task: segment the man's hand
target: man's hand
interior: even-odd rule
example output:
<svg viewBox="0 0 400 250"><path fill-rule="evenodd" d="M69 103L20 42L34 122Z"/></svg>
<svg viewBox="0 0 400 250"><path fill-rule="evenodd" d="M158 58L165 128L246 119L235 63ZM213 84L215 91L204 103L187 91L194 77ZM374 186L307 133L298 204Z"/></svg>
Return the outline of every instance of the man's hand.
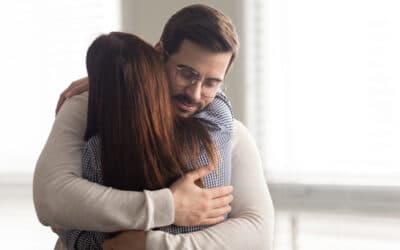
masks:
<svg viewBox="0 0 400 250"><path fill-rule="evenodd" d="M211 169L207 167L202 167L186 174L169 187L173 195L175 208L175 218L174 223L175 225L184 226L205 225L216 224L224 220L223 215L231 211L230 203L233 199L232 192L234 187L230 186L220 187L209 189L201 188L195 184L196 181L207 175L211 172Z"/></svg>
<svg viewBox="0 0 400 250"><path fill-rule="evenodd" d="M145 231L131 230L129 231L125 231L120 233L116 236L115 237L110 239L103 242L103 250L145 250L146 233Z"/></svg>
<svg viewBox="0 0 400 250"><path fill-rule="evenodd" d="M61 93L61 94L58 101L56 109L56 114L58 113L61 107L65 101L73 96L78 95L86 91L88 91L89 87L89 84L88 77L84 77L71 83L69 87Z"/></svg>

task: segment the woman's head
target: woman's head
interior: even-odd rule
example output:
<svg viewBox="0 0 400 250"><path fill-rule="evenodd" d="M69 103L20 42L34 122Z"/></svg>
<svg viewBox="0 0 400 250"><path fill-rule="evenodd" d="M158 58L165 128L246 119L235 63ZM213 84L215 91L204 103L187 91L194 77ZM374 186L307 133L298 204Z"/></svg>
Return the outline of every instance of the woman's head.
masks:
<svg viewBox="0 0 400 250"><path fill-rule="evenodd" d="M89 97L87 127L85 139L98 135L101 142L101 163L105 185L125 190L131 190L154 189L163 187L182 174L189 162L196 163L199 152L199 145L203 144L211 163L217 161L211 139L199 122L193 118L184 121L176 116L171 104L170 95L164 63L159 52L153 47L136 36L126 33L114 32L107 35L102 35L95 40L88 49L86 61L89 80Z"/></svg>
<svg viewBox="0 0 400 250"><path fill-rule="evenodd" d="M164 66L157 51L150 45L135 35L118 32L113 32L107 35L102 35L95 40L88 49L86 62L89 79L90 97L99 112L96 117L100 118L100 115L112 116L118 120L109 122L114 124L121 121L125 123L127 118L131 116L138 122L151 122L159 118L170 118L171 113L170 109L169 92ZM99 123L99 128L104 124ZM121 126L119 123L116 127Z"/></svg>
<svg viewBox="0 0 400 250"><path fill-rule="evenodd" d="M158 52L153 47L134 35L118 32L114 32L107 35L102 35L95 40L88 49L86 61L89 80L88 123L85 140L95 135L99 135L102 143L101 160L106 184L125 189L139 188L147 183L163 183L169 174L178 175L177 169L170 171L168 162L163 166L160 161L164 158L170 160L169 164L174 164L173 159L167 150L171 148L174 127L168 87L163 63ZM123 179L135 177L137 175L135 186L130 186L128 181Z"/></svg>

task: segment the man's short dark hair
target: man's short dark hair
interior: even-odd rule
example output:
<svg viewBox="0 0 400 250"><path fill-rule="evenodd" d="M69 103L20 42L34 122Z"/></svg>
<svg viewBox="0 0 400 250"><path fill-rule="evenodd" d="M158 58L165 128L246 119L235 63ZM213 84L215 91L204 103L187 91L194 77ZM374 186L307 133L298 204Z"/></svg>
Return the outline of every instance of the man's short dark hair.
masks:
<svg viewBox="0 0 400 250"><path fill-rule="evenodd" d="M239 47L238 35L230 18L218 10L209 6L200 4L196 4L185 7L174 14L168 21L164 27L160 40L162 43L164 49L171 55L178 51L183 41L187 39L200 46L213 52L232 52L232 56L228 68L229 68L237 55Z"/></svg>

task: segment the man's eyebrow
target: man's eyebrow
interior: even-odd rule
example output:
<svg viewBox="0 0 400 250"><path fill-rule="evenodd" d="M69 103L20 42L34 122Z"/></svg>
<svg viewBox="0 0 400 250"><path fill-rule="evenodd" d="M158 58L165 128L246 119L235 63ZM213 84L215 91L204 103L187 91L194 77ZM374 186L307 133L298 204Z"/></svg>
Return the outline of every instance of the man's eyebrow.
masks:
<svg viewBox="0 0 400 250"><path fill-rule="evenodd" d="M178 64L177 66L181 67L185 67L185 68L189 69L198 76L200 76L200 74L197 70L190 66L183 64ZM222 81L224 80L216 77L215 77L211 77L204 79L210 81L224 82Z"/></svg>
<svg viewBox="0 0 400 250"><path fill-rule="evenodd" d="M200 75L198 71L190 66L183 64L179 64L176 66L181 67L183 67L188 69L192 71L192 72L198 74L196 75Z"/></svg>
<svg viewBox="0 0 400 250"><path fill-rule="evenodd" d="M209 77L211 78L206 78L206 80L211 81L215 81L219 83L224 81L223 80L219 78Z"/></svg>

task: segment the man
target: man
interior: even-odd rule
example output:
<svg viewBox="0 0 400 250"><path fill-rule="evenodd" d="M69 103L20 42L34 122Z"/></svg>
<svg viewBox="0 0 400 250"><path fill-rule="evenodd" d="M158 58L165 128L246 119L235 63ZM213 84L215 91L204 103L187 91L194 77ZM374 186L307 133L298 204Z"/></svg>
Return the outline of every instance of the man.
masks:
<svg viewBox="0 0 400 250"><path fill-rule="evenodd" d="M195 233L174 235L150 229L173 223L184 225L212 224L219 221L220 216L229 203L229 188L214 190L201 189L194 184L195 180L207 174L204 170L199 169L174 183L172 187L151 192L136 193L111 189L83 180L80 176L83 136L86 122L87 92L72 98L64 104L56 118L51 134L36 167L34 182L34 200L38 216L41 222L56 228L78 228L83 230L104 231L117 231L133 229L140 229L148 231L127 231L104 243L104 249L127 247L136 249L270 249L272 244L273 219L273 207L262 172L259 156L254 143L249 134L242 124L235 120L232 147L232 180L234 200L231 204L232 208L229 219L216 225ZM160 41L156 46L165 57L167 71L171 85L173 102L182 118L196 114L214 100L209 93L218 90L236 55L238 46L237 35L229 18L213 8L202 5L194 5L182 9L172 16L165 26ZM191 84L185 85L178 84L176 71L184 69ZM72 87L72 95L88 88L84 82Z"/></svg>

